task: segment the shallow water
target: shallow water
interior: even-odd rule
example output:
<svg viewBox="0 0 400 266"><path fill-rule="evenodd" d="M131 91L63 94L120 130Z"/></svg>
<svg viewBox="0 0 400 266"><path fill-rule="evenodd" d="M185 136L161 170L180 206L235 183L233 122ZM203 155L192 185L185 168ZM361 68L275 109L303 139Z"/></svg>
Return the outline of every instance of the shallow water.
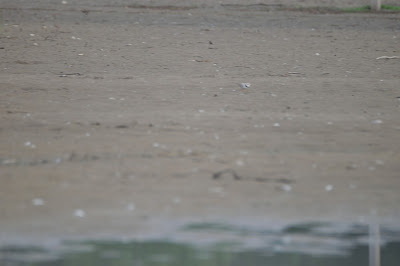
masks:
<svg viewBox="0 0 400 266"><path fill-rule="evenodd" d="M400 262L400 232L386 228L372 227L364 225L333 225L317 223L298 224L287 226L279 231L218 223L193 223L182 227L177 238L160 240L90 241L64 241L60 246L53 248L44 248L39 246L4 246L0 248L0 265L8 266L31 265L128 265L146 266L151 265L217 265L221 266L230 265L275 265L295 266L304 265L329 265L353 266L357 265L384 266L398 266Z"/></svg>

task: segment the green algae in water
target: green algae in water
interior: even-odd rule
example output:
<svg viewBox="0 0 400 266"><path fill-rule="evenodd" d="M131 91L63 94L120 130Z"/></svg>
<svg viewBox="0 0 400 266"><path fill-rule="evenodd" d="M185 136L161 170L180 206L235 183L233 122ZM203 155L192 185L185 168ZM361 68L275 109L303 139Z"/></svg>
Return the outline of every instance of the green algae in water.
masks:
<svg viewBox="0 0 400 266"><path fill-rule="evenodd" d="M181 237L190 234L192 238L186 238L186 241L175 241L157 240L121 242L117 241L96 241L64 242L61 246L53 250L32 246L0 246L0 266L92 266L111 265L126 266L230 266L281 266L348 266L369 265L370 248L380 247L380 265L387 266L400 266L400 233L386 228L380 229L380 238L374 238L374 234L368 229L380 227L369 227L365 225L333 226L327 223L308 223L288 225L280 230L272 230L220 223L195 223L184 226L181 231L175 232ZM368 247L368 240L375 245ZM211 236L211 241L204 241Z"/></svg>
<svg viewBox="0 0 400 266"><path fill-rule="evenodd" d="M364 245L356 246L345 256L315 256L307 254L284 252L274 252L272 253L267 250L253 250L231 251L227 250L227 246L221 247L216 245L212 248L201 248L186 244L170 243L172 242L133 242L129 243L109 242L89 242L84 244L92 245L92 250L88 252L80 252L66 253L61 255L57 258L40 261L19 261L17 256L7 259L7 255L4 256L4 249L1 250L0 264L5 266L9 265L18 266L48 266L52 265L57 266L95 266L107 265L134 266L159 266L163 265L186 266L190 265L199 266L240 266L244 265L255 266L277 265L294 266L306 265L337 266L337 265L346 266L368 265L368 246ZM381 255L381 265L390 266L398 266L400 261L400 243L391 243L382 248ZM33 253L27 248L19 249L21 256L25 252Z"/></svg>

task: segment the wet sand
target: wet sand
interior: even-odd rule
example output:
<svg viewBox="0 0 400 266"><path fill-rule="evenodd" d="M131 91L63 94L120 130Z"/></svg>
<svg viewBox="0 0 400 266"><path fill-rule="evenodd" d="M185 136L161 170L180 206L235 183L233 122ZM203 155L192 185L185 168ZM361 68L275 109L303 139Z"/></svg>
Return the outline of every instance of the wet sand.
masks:
<svg viewBox="0 0 400 266"><path fill-rule="evenodd" d="M368 223L371 219L386 224L399 224L400 151L399 79L400 59L376 59L382 56L399 56L400 14L349 14L272 11L246 6L235 8L231 6L183 8L146 8L81 4L73 7L59 4L46 8L39 2L38 7L7 5L2 14L0 42L0 239L4 243L26 239L112 237L164 234L189 221L217 221L273 226L301 221L323 221ZM250 89L241 89L237 83L250 82Z"/></svg>

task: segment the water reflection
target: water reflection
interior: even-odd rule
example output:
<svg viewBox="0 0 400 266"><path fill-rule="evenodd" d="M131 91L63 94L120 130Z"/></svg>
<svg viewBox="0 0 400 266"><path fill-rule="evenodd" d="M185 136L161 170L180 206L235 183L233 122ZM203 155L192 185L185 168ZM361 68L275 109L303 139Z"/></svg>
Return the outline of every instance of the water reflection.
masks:
<svg viewBox="0 0 400 266"><path fill-rule="evenodd" d="M369 235L370 239L369 242L369 266L380 266L380 229L379 224L375 223L371 223L369 229Z"/></svg>
<svg viewBox="0 0 400 266"><path fill-rule="evenodd" d="M214 265L223 266L248 265L252 266L265 265L280 265L291 266L310 265L343 266L368 265L368 257L370 266L398 266L400 261L400 245L399 232L380 227L376 223L369 226L356 225L336 226L317 223L313 223L292 225L278 231L215 223L193 223L182 228L180 235L181 240L135 241L126 242L112 241L63 242L63 247L54 250L37 247L5 246L0 249L0 265L8 266L39 265L64 265L109 265L150 266L165 265L184 266L191 265L204 266ZM205 241L211 237L213 241Z"/></svg>

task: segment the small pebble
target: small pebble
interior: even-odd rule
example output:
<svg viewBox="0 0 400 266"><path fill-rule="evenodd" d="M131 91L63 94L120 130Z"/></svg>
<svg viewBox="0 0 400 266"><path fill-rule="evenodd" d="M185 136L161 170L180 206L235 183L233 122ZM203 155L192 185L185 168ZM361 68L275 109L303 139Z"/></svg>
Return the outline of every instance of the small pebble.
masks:
<svg viewBox="0 0 400 266"><path fill-rule="evenodd" d="M84 210L80 209L76 209L74 212L74 216L82 218L86 216L86 214Z"/></svg>
<svg viewBox="0 0 400 266"><path fill-rule="evenodd" d="M245 163L241 160L237 160L236 163L236 165L241 166L245 165L243 164Z"/></svg>
<svg viewBox="0 0 400 266"><path fill-rule="evenodd" d="M333 186L329 184L330 185L326 185L325 188L326 191L332 191L333 190Z"/></svg>
<svg viewBox="0 0 400 266"><path fill-rule="evenodd" d="M44 200L40 198L36 198L32 200L32 204L35 206L40 206L44 205Z"/></svg>
<svg viewBox="0 0 400 266"><path fill-rule="evenodd" d="M379 120L374 120L370 123L375 124L382 124L383 122L384 121L377 119Z"/></svg>
<svg viewBox="0 0 400 266"><path fill-rule="evenodd" d="M174 197L176 198L173 198L173 203L175 204L179 204L181 201L182 200L178 197Z"/></svg>

